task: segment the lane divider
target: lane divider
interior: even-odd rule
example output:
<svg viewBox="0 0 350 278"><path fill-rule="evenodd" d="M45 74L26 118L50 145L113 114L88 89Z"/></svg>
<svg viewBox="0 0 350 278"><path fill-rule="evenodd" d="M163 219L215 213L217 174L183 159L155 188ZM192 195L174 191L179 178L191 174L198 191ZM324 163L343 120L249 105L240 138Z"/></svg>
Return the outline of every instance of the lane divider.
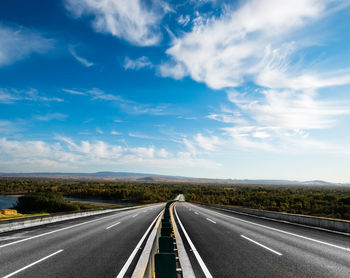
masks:
<svg viewBox="0 0 350 278"><path fill-rule="evenodd" d="M153 225L157 220L162 213L162 211L161 211L152 222L140 240L131 254L121 270L118 275L117 278L121 278L124 277L124 276L133 260L140 248L146 237L151 229Z"/></svg>
<svg viewBox="0 0 350 278"><path fill-rule="evenodd" d="M62 252L64 250L62 249L60 250L59 250L43 258L28 265L18 270L7 275L2 277L3 278L8 278L13 276L18 273L23 271L24 270L29 268L47 259Z"/></svg>
<svg viewBox="0 0 350 278"><path fill-rule="evenodd" d="M177 203L173 203L170 210L171 218L171 222L173 226L174 233L176 241L177 250L180 263L181 267L182 273L183 278L195 278L195 275L190 261L188 256L180 234L175 220L174 213L174 207L175 207Z"/></svg>
<svg viewBox="0 0 350 278"><path fill-rule="evenodd" d="M107 230L115 226L120 224L122 222L118 222L116 223L111 225L106 228L106 230Z"/></svg>
<svg viewBox="0 0 350 278"><path fill-rule="evenodd" d="M211 210L207 209L210 213L224 217L231 218L241 222L246 223L260 227L271 230L281 233L285 234L304 239L310 241L322 244L328 246L332 247L349 252L350 252L350 248L345 247L326 242L315 239L297 234L283 230L256 223L238 218L233 216L226 215L222 213L215 212Z"/></svg>
<svg viewBox="0 0 350 278"><path fill-rule="evenodd" d="M108 218L119 216L120 216L120 213L118 211L117 213L99 218L84 222L70 226L59 229L41 234L34 236L33 236L16 241L1 245L0 244L0 249L2 248L16 244L30 240L48 235L62 231L73 228L83 225L91 223L102 220ZM130 210L127 210L126 213L130 212Z"/></svg>
<svg viewBox="0 0 350 278"><path fill-rule="evenodd" d="M206 220L207 220L215 224L217 223L213 220L209 218L206 218Z"/></svg>
<svg viewBox="0 0 350 278"><path fill-rule="evenodd" d="M197 250L189 236L184 227L177 213L176 206L174 209L176 217L181 228L192 250L203 272L206 278L211 278L213 277L205 264Z"/></svg>
<svg viewBox="0 0 350 278"><path fill-rule="evenodd" d="M251 239L243 235L240 236L243 238L244 238L249 241L255 243L255 244L264 248L280 256L282 256L282 253L280 253L266 246Z"/></svg>

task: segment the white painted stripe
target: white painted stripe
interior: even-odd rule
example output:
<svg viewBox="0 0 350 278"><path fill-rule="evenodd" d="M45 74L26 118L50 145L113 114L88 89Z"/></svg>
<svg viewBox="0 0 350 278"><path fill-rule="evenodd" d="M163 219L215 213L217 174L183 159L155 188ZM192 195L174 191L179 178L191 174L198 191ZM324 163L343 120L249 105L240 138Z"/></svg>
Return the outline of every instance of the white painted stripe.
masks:
<svg viewBox="0 0 350 278"><path fill-rule="evenodd" d="M230 218L246 223L250 224L264 228L268 229L285 234L300 238L307 240L325 245L339 249L350 252L350 248L348 248L330 243L322 241L308 237L293 233L289 232L279 229L271 227L265 225L259 224L249 221L241 219L231 216L220 213L215 212L207 209L209 211L214 214Z"/></svg>
<svg viewBox="0 0 350 278"><path fill-rule="evenodd" d="M37 264L53 256L63 251L63 249L61 249L56 252L49 255L43 258L28 265L18 270L7 275L1 278L7 278L12 276L22 271L35 265L36 264Z"/></svg>
<svg viewBox="0 0 350 278"><path fill-rule="evenodd" d="M217 223L213 220L208 218L205 219L207 220L215 224Z"/></svg>
<svg viewBox="0 0 350 278"><path fill-rule="evenodd" d="M118 275L117 278L121 278L124 277L124 276L133 260L140 248L148 233L152 227L153 225L159 217L161 215L162 211L161 211L153 221L144 234L141 239L138 243L133 251L126 262L121 270Z"/></svg>
<svg viewBox="0 0 350 278"><path fill-rule="evenodd" d="M107 216L92 220L77 224L59 229L41 234L34 236L26 238L16 241L12 242L2 245L0 245L0 249L4 247L5 247L19 243L26 241L44 236L58 232L76 227L87 224L102 220L103 219L109 218L111 217L120 216L120 215L117 211L117 214L115 214ZM129 212L131 211L127 211L125 212Z"/></svg>
<svg viewBox="0 0 350 278"><path fill-rule="evenodd" d="M200 213L197 212L193 212L198 215Z"/></svg>
<svg viewBox="0 0 350 278"><path fill-rule="evenodd" d="M137 216L139 215L137 214L136 214L131 217L133 218Z"/></svg>
<svg viewBox="0 0 350 278"><path fill-rule="evenodd" d="M122 222L118 222L116 223L111 225L106 228L106 230L107 230L121 223Z"/></svg>
<svg viewBox="0 0 350 278"><path fill-rule="evenodd" d="M198 262L201 267L203 272L207 278L211 278L213 277L206 266L200 255L195 247L181 222L177 213L176 207L174 207L175 214L179 223L180 227L181 227L184 234L195 256Z"/></svg>
<svg viewBox="0 0 350 278"><path fill-rule="evenodd" d="M240 236L262 247L280 256L282 255L282 254L266 246L251 239L243 235Z"/></svg>

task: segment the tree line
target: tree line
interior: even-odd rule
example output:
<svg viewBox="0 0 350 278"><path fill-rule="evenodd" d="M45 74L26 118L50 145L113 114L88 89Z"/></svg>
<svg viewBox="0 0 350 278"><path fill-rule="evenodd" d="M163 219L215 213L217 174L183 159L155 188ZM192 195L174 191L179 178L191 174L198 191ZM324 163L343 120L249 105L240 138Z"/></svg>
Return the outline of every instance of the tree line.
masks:
<svg viewBox="0 0 350 278"><path fill-rule="evenodd" d="M141 202L145 203L164 202L174 199L178 194L182 193L188 201L210 204L228 205L290 213L310 215L344 219L350 220L350 187L291 186L231 185L198 184L186 183L166 183L144 182L112 181L82 180L77 180L18 178L4 178L0 180L0 194L26 194L35 193L52 192L67 196L78 198L98 198L119 201Z"/></svg>

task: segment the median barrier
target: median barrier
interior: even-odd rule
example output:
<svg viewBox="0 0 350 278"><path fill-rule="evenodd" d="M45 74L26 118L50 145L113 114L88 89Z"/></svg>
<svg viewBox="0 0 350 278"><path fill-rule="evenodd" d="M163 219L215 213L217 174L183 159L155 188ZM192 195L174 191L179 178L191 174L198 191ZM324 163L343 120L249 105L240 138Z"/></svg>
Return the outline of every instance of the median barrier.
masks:
<svg viewBox="0 0 350 278"><path fill-rule="evenodd" d="M169 202L165 206L163 214L159 218L154 227L146 243L139 260L131 277L136 278L195 278L193 271L186 252L183 246L183 244L174 222L172 208L173 202ZM180 244L180 251L178 248L178 239ZM175 232L178 236L178 238L175 237ZM183 269L182 263L185 265Z"/></svg>
<svg viewBox="0 0 350 278"><path fill-rule="evenodd" d="M350 221L319 217L314 216L302 215L293 214L262 210L252 209L237 207L226 206L216 205L210 205L198 203L198 204L206 206L223 210L232 211L236 213L245 214L265 218L280 221L284 221L297 224L338 232L350 234Z"/></svg>
<svg viewBox="0 0 350 278"><path fill-rule="evenodd" d="M176 265L176 258L174 253L159 253L155 255L155 277L158 278L177 278Z"/></svg>

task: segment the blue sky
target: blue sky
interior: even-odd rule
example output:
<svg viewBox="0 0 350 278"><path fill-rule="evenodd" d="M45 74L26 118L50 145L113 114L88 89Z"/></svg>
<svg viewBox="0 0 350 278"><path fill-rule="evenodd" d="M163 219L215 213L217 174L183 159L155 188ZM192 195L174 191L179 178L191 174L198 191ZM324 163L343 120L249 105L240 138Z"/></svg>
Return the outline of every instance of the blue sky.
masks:
<svg viewBox="0 0 350 278"><path fill-rule="evenodd" d="M51 1L29 0L1 0L0 5L0 172L62 171L68 172L123 171L220 178L281 179L303 180L320 179L337 182L350 182L350 31L350 3L346 1L317 0L289 1L258 0L242 1L189 0L177 1L149 0L65 0Z"/></svg>

